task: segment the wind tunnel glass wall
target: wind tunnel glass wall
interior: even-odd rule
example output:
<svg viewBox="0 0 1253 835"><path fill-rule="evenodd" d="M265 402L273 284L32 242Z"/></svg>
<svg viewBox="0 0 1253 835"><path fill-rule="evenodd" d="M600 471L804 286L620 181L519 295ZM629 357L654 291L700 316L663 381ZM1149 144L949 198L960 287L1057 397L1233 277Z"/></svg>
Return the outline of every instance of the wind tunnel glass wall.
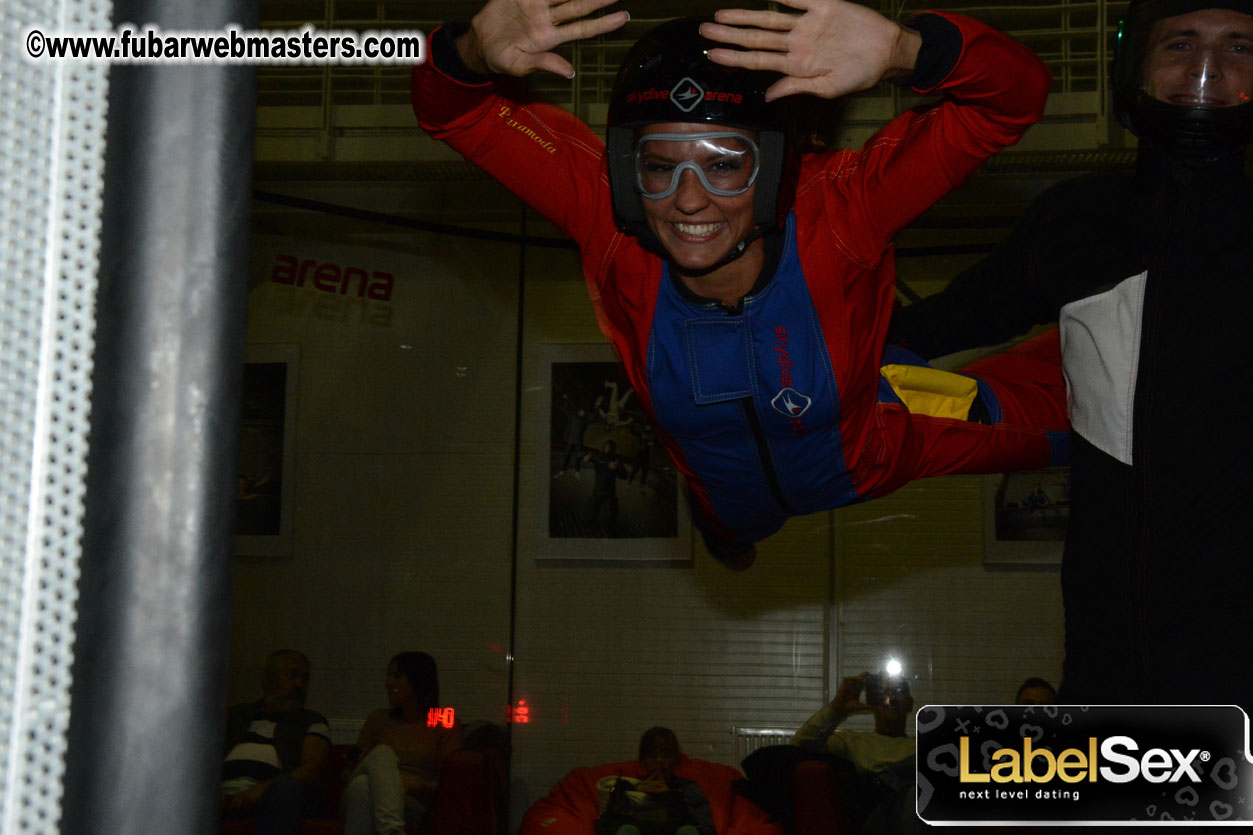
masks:
<svg viewBox="0 0 1253 835"><path fill-rule="evenodd" d="M249 288L249 324L240 466L231 702L256 699L264 657L275 648L292 647L308 653L313 668L306 705L328 717L336 744L353 744L367 714L388 705L385 676L390 657L406 649L429 652L439 665L440 723L504 722L510 609L518 247L442 236L266 203L256 202ZM432 198L414 186L375 182L340 186L283 185L284 191L401 216Z"/></svg>
<svg viewBox="0 0 1253 835"><path fill-rule="evenodd" d="M351 744L367 714L387 705L383 674L389 657L403 649L424 649L439 663L442 704L462 723L495 723L511 732L510 826L571 767L633 760L641 732L657 724L673 728L690 757L737 765L750 740L784 740L829 699L840 679L900 659L918 702L1000 700L1030 673L1054 674L1059 662L1060 613L1054 572L990 572L983 567L985 481L967 477L922 482L876 502L794 520L761 547L758 563L747 573L730 572L709 558L692 532L673 465L654 439L597 326L573 250L512 243L409 230L257 202L250 288L249 356L269 374L281 366L284 416L273 416L275 397L246 402L239 518L255 503L281 500L289 537L251 533L236 556L231 701L256 699L261 662L273 647L294 646L310 654L314 671L307 704L328 717L337 743ZM519 206L484 180L449 183L303 185L302 192L324 202L413 216L412 206L436 206L453 221L479 211L477 227L518 234ZM618 470L613 508L596 492L608 440ZM556 232L530 215L526 234L548 240ZM517 353L519 275L524 276L521 362Z"/></svg>
<svg viewBox="0 0 1253 835"><path fill-rule="evenodd" d="M270 526L244 532L237 558L231 701L254 699L263 656L279 645L304 649L314 664L308 705L328 716L337 742L351 743L365 715L386 705L383 676L388 657L402 649L428 650L439 662L442 700L460 722L494 722L512 733L509 828L572 767L634 760L640 733L656 724L671 727L689 756L737 766L748 745L787 737L832 697L842 678L900 661L916 702L1004 702L1030 674L1057 679L1061 655L1061 613L1056 568L989 569L984 560L995 481L961 476L914 484L885 499L792 521L762 546L756 566L740 575L715 564L694 536L673 465L652 434L598 327L575 251L547 244L559 232L522 208L514 198L418 132L407 104L407 78L385 72L323 74L294 71L261 76L258 189L391 216L535 238L529 244L389 226L384 222L257 200L250 288L249 351L255 365L281 366L283 397L246 401L239 515ZM1023 33L1054 69L1057 107L1023 148L1092 148L1108 134L1100 115L1102 44L1117 3L1073 3L1065 14L1052 7L965 3L960 10ZM1056 171L980 180L901 238L898 273L924 296L980 256ZM576 53L577 85L537 77L536 86L595 125L624 42L611 41ZM853 106L848 134L855 145L909 100L876 90ZM616 461L613 503L597 490L598 472ZM341 4L367 17L390 4ZM468 4L450 4L450 14L474 13ZM681 10L654 6L657 18Z"/></svg>

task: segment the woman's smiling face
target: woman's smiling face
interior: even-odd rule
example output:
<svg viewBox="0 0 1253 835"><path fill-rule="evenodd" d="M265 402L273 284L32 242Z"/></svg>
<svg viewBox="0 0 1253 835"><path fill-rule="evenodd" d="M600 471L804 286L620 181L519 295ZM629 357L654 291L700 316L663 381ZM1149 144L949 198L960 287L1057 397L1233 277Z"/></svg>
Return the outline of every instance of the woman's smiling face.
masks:
<svg viewBox="0 0 1253 835"><path fill-rule="evenodd" d="M754 208L755 183L738 195L718 195L706 190L694 170L682 170L674 193L658 199L642 198L645 220L650 230L682 272L700 272L716 265L755 229ZM751 132L701 123L658 123L642 128L639 139L656 134L707 134L711 132L737 132L755 141L757 137ZM701 153L697 142L690 143L694 148L685 148L682 142L670 141L676 158L670 162L676 164L692 155Z"/></svg>

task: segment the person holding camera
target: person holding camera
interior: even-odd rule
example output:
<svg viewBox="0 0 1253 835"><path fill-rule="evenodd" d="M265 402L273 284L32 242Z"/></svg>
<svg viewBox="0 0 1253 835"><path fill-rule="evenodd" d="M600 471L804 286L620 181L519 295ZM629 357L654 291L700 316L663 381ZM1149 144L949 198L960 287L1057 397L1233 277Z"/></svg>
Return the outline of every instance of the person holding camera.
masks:
<svg viewBox="0 0 1253 835"><path fill-rule="evenodd" d="M842 774L837 767L835 777L846 829L869 835L915 831L921 827L913 810L915 739L906 735L906 724L913 711L913 702L907 682L900 675L864 673L845 678L831 702L813 715L795 735L793 741L799 747L816 754L833 755L850 764L850 771ZM866 712L874 714L874 731L847 730L839 727L850 715Z"/></svg>
<svg viewBox="0 0 1253 835"><path fill-rule="evenodd" d="M908 685L903 678L882 676L865 672L859 675L845 678L832 701L812 716L794 736L794 744L814 752L834 754L850 761L860 773L877 773L894 764L910 757L915 753L915 741L905 735L906 720L912 714L913 702ZM875 731L846 730L839 727L851 714L873 712L875 723ZM864 691L867 697L863 703L860 698Z"/></svg>

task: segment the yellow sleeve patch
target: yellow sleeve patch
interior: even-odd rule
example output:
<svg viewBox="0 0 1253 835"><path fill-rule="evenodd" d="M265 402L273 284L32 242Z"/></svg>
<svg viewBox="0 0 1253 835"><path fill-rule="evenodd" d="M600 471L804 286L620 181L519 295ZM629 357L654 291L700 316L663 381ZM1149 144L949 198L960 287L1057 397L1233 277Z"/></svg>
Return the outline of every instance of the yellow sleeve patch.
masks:
<svg viewBox="0 0 1253 835"><path fill-rule="evenodd" d="M928 416L966 420L978 393L976 380L970 377L929 367L898 364L889 364L881 367L881 373L911 413Z"/></svg>

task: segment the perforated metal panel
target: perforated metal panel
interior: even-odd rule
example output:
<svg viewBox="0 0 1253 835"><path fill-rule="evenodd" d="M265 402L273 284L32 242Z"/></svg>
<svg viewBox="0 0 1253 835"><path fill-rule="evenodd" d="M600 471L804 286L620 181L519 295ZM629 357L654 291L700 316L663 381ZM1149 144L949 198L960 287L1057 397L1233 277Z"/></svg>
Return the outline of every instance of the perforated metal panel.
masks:
<svg viewBox="0 0 1253 835"><path fill-rule="evenodd" d="M55 833L61 800L83 499L105 123L106 77L104 66L32 64L19 53L24 28L103 30L109 28L109 2L15 2L0 2L0 229L0 727L0 832Z"/></svg>

